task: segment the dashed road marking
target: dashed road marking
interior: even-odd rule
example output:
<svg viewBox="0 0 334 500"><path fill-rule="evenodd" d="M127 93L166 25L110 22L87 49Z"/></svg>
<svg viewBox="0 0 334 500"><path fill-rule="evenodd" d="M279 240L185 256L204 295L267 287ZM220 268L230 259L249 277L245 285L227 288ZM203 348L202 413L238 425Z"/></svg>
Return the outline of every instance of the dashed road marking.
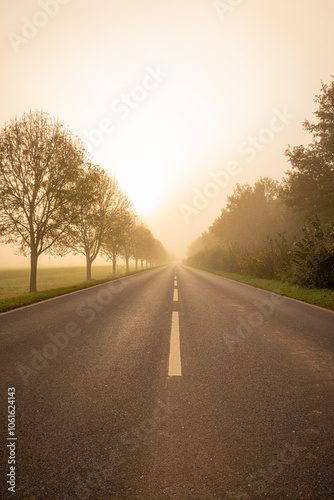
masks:
<svg viewBox="0 0 334 500"><path fill-rule="evenodd" d="M168 376L181 376L181 365L180 344L179 321L179 313L174 311L172 314L172 322L171 331L170 346L169 365Z"/></svg>
<svg viewBox="0 0 334 500"><path fill-rule="evenodd" d="M176 289L174 289L173 300L174 301L178 301L178 290Z"/></svg>

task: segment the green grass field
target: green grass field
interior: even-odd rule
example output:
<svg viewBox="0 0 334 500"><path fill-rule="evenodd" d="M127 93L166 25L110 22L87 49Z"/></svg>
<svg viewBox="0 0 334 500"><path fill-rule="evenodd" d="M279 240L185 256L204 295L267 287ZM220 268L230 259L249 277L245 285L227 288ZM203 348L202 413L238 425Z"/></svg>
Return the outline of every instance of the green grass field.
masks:
<svg viewBox="0 0 334 500"><path fill-rule="evenodd" d="M113 280L123 276L139 273L153 268L146 268L137 270L131 269L127 274L125 268L121 267L117 267L117 275L111 276L111 266L96 266L92 271L92 276L93 280L89 282L85 281L85 267L61 268L43 268L38 271L38 291L33 293L28 293L29 283L29 271L25 269L21 270L0 270L0 313L69 293Z"/></svg>
<svg viewBox="0 0 334 500"><path fill-rule="evenodd" d="M82 267L46 268L42 268L38 269L37 280L37 290L41 291L74 285L85 282L86 274L86 270L83 265ZM10 269L8 270L0 269L0 299L29 293L29 279L30 273L29 269ZM92 279L97 280L104 279L112 276L112 266L92 266ZM123 274L126 272L125 267L117 266L117 274Z"/></svg>

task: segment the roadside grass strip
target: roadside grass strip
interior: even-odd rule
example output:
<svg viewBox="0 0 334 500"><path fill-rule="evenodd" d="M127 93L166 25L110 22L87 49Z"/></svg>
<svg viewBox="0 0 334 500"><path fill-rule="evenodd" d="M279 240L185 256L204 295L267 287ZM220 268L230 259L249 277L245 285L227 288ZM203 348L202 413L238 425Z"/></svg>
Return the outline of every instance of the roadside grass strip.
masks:
<svg viewBox="0 0 334 500"><path fill-rule="evenodd" d="M157 268L152 267L117 275L118 276L103 278L105 279L94 280L77 284L70 286L46 290L38 292L24 294L0 299L0 313L6 312L17 308L29 305L49 299L71 293L76 291L81 290L105 283L128 276L151 270Z"/></svg>

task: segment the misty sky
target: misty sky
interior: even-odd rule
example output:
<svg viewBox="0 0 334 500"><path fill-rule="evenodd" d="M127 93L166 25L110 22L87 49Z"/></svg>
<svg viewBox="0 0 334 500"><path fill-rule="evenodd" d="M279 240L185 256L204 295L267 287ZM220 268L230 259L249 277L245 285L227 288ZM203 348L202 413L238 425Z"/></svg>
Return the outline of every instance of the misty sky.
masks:
<svg viewBox="0 0 334 500"><path fill-rule="evenodd" d="M1 107L0 125L29 109L41 109L57 117L85 141L94 161L114 175L133 202L135 211L142 216L156 238L160 239L167 249L182 257L188 245L208 227L219 214L236 183L254 183L261 175L280 179L289 166L283 154L288 145L307 144L312 138L301 129L304 118L312 120L315 109L314 97L319 91L322 79L327 84L334 73L333 57L334 41L334 0L121 0L16 0L1 0ZM26 261L18 257L10 261L11 252L1 244L2 266L8 263L20 265Z"/></svg>

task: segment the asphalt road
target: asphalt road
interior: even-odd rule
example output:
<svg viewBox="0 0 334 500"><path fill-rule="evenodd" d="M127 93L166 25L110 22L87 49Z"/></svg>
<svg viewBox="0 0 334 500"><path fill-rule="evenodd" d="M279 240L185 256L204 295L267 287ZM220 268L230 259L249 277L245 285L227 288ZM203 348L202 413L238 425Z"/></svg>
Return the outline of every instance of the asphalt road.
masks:
<svg viewBox="0 0 334 500"><path fill-rule="evenodd" d="M191 500L268 498L273 499L334 499L333 464L333 381L334 313L200 271L181 266L168 266L0 315L1 381L1 417L3 422L1 498L34 499L163 499ZM15 441L7 440L7 387L15 387ZM8 458L11 449L14 442L16 494L7 491Z"/></svg>

